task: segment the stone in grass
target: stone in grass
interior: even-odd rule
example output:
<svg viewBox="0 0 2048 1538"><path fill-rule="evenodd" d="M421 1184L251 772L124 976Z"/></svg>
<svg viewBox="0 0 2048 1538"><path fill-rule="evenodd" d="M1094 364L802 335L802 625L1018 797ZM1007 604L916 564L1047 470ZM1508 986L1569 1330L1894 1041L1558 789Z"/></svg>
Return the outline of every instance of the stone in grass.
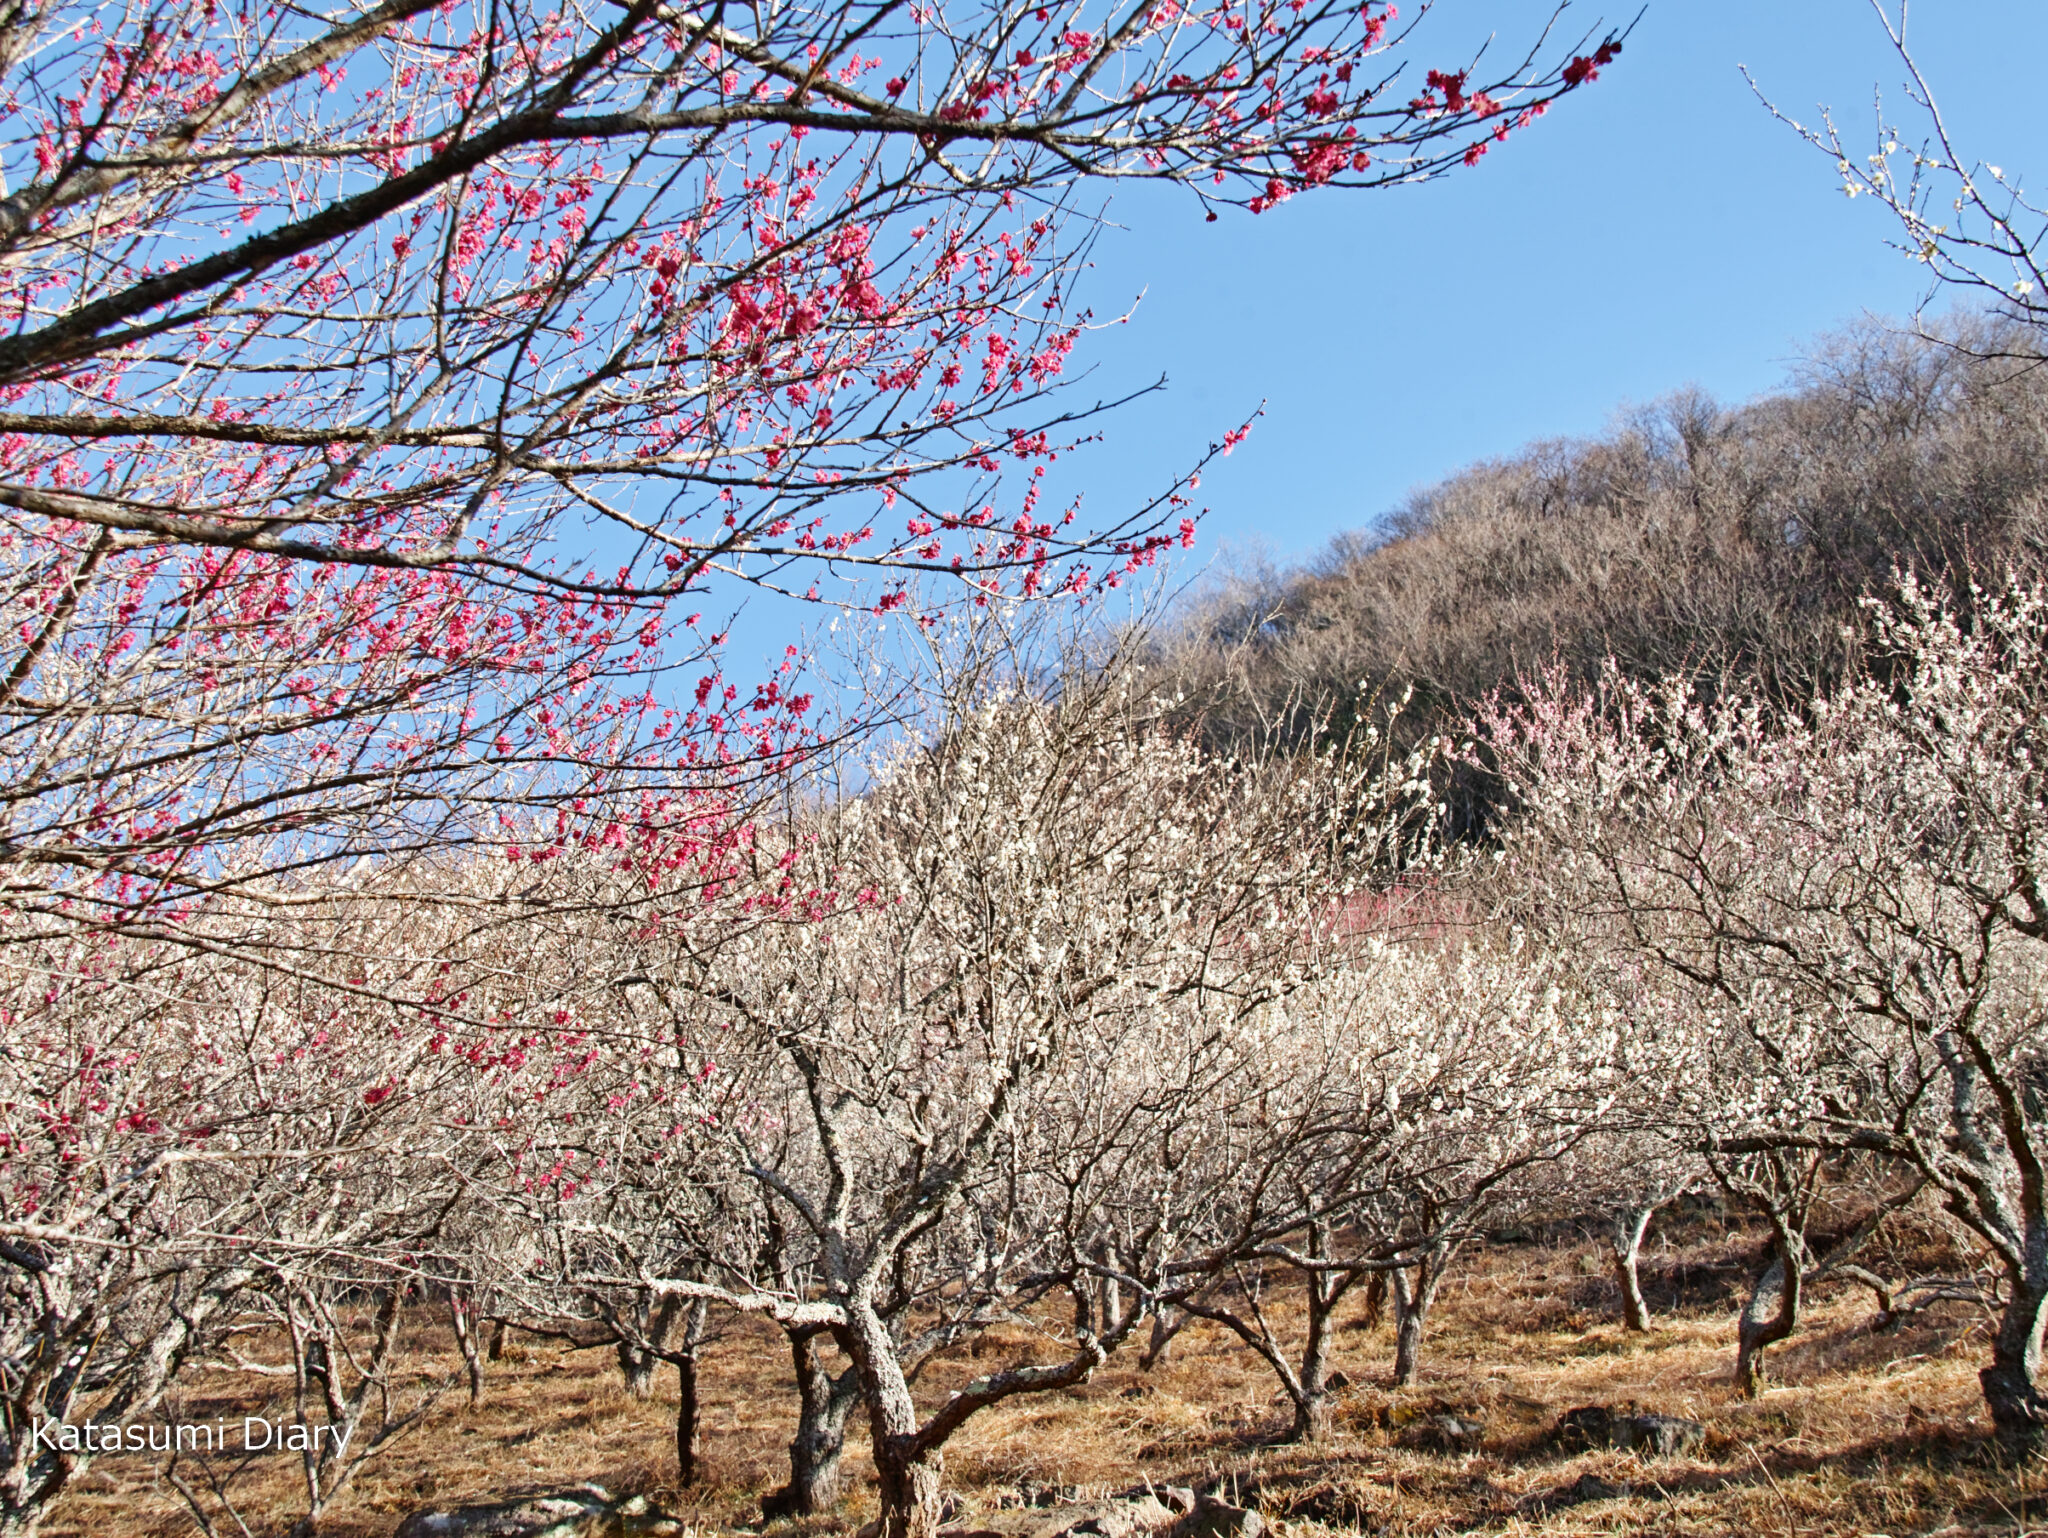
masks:
<svg viewBox="0 0 2048 1538"><path fill-rule="evenodd" d="M644 1495L615 1500L602 1485L585 1484L556 1490L519 1496L505 1501L414 1512L400 1523L393 1538L643 1538L660 1538L683 1533L683 1524L658 1512Z"/></svg>
<svg viewBox="0 0 2048 1538"><path fill-rule="evenodd" d="M1705 1427L1698 1422L1661 1414L1637 1412L1633 1409L1594 1405L1578 1407L1562 1414L1552 1435L1556 1444L1569 1449L1615 1448L1651 1457L1672 1457L1698 1454L1705 1442Z"/></svg>
<svg viewBox="0 0 2048 1538"><path fill-rule="evenodd" d="M1181 1516L1192 1512L1200 1499L1193 1488L1184 1486L1159 1486L1148 1482L1113 1492L1108 1498L1114 1501L1142 1504L1148 1502L1155 1502L1173 1516Z"/></svg>
<svg viewBox="0 0 2048 1538"><path fill-rule="evenodd" d="M1078 1502L1083 1498L1080 1487L1072 1485L1050 1484L1028 1478L1019 1481L1015 1488L1018 1504L1033 1507L1045 1507Z"/></svg>
<svg viewBox="0 0 2048 1538"><path fill-rule="evenodd" d="M1430 1415L1419 1424L1411 1435L1412 1440L1420 1446L1446 1452L1471 1452L1480 1446L1485 1428L1482 1422L1447 1413Z"/></svg>
<svg viewBox="0 0 2048 1538"><path fill-rule="evenodd" d="M941 1538L1132 1538L1166 1527L1173 1518L1168 1508L1149 1495L1137 1501L1110 1500L1064 1504L1050 1508L1018 1507L996 1510L941 1529ZM871 1524L862 1532L879 1531L878 1524Z"/></svg>
<svg viewBox="0 0 2048 1538"><path fill-rule="evenodd" d="M1628 1447L1640 1454L1657 1457L1694 1456L1703 1448L1706 1428L1700 1423L1686 1419L1658 1414L1632 1416L1627 1421Z"/></svg>
<svg viewBox="0 0 2048 1538"><path fill-rule="evenodd" d="M1131 1502L1109 1501L1091 1507L1047 1538L1133 1538L1136 1534L1152 1532L1169 1524L1174 1516L1165 1505L1154 1498Z"/></svg>
<svg viewBox="0 0 2048 1538"><path fill-rule="evenodd" d="M1193 1511L1182 1517L1168 1530L1167 1538L1260 1538L1266 1526L1258 1511L1233 1505L1210 1496L1199 1497Z"/></svg>

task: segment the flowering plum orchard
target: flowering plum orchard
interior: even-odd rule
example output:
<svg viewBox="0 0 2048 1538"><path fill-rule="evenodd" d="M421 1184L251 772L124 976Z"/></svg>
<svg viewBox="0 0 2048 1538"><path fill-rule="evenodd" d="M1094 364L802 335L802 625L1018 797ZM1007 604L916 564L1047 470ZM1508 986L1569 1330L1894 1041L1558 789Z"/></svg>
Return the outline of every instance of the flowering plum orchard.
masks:
<svg viewBox="0 0 2048 1538"><path fill-rule="evenodd" d="M290 1384L297 1422L350 1432L306 1466L306 1526L413 1413L387 1395L399 1312L423 1298L522 1305L533 1323L607 1321L629 1353L669 1349L662 1298L754 1306L820 1280L855 1359L897 1530L930 1528L943 1440L980 1402L1084 1375L1167 1288L1165 1258L1132 1237L985 1208L992 1159L1021 1157L1013 1108L1088 1038L1263 1010L1313 969L1346 850L1328 826L1359 786L1329 757L1295 773L1213 764L1166 736L1087 737L1049 706L978 702L949 751L915 757L814 823L770 795L823 735L795 666L747 689L726 678L713 606L745 586L927 619L950 602L1092 596L1193 539L1192 465L1149 503L1088 521L1041 489L1099 407L1068 400L1093 178L1178 181L1195 211L1266 210L1311 187L1385 187L1468 166L1612 61L1619 39L1536 28L1511 55L1414 58L1433 36L1379 0L1177 4L528 7L401 0L327 12L210 0L116 7L0 0L0 765L0 1279L0 1533L30 1533L91 1457L37 1444L39 1422L147 1415L251 1319L271 1326L245 1367ZM966 1261L964 1212L1048 1237L1032 1264L1093 1309L1060 1362L920 1421L903 1386L942 1276L1017 1286L1016 1267ZM650 1175L631 1110L729 1094L716 1144ZM773 1216L786 1231L785 1273L716 1269ZM743 1170L731 1162L768 1103L791 1117ZM786 995L817 983L850 1002L830 1021L801 1015ZM344 1300L378 1299L373 1336L345 1339ZM747 1023L730 1050L696 1052L710 1016ZM875 955L896 956L900 998L876 991Z"/></svg>
<svg viewBox="0 0 2048 1538"><path fill-rule="evenodd" d="M1002 627L988 624L944 665L928 738L878 766L865 792L835 796L747 915L696 915L631 931L612 970L647 1039L682 1057L654 1116L668 1143L661 1167L705 1170L690 1182L714 1208L630 1217L610 1186L642 1179L639 1160L615 1159L534 1225L554 1235L559 1284L583 1291L699 1298L772 1316L794 1335L828 1329L850 1358L869 1422L887 1533L925 1536L938 1528L944 1443L972 1415L1011 1396L1081 1383L1164 1298L1198 1283L1185 1238L1225 1177L1239 1171L1254 1123L1271 1158L1288 1143L1248 1085L1283 1094L1301 1055L1271 1045L1255 1020L1341 961L1351 941L1340 894L1398 832L1419 781L1331 753L1249 764L1214 760L1152 718L1127 658L1062 670L1057 691L1026 688ZM997 1373L926 1412L909 1387L925 1356L1056 1291L1071 1298L1073 1327L1048 1339L1050 1360ZM1281 1217L1263 1209L1256 1240L1283 1238L1302 1222L1286 1201Z"/></svg>
<svg viewBox="0 0 2048 1538"><path fill-rule="evenodd" d="M1645 1048L1667 1056L1675 1093L1663 1107L1772 1219L1775 1317L1755 1320L1757 1339L1777 1338L1796 1321L1801 1272L1847 1258L1807 1256L1801 1207L1813 1159L1877 1161L1876 1205L1898 1202L1923 1184L1984 1250L1999 1299L1982 1394L2002 1434L2035 1445L2048 1418L2038 1355L2048 1303L2048 1107L2039 1090L2048 1037L2047 795L2041 757L2048 588L2017 575L2001 590L1972 592L1967 619L1909 579L1869 613L1870 669L1789 719L1726 696L1703 704L1688 679L1656 687L1611 680L1603 698L1540 690L1527 710L1495 716L1489 737L1523 804L1522 867L1540 911L1571 911L1602 928L1622 975L1650 973L1693 1006L1638 1017ZM1744 1331L1744 1372L1753 1385L1755 1341Z"/></svg>
<svg viewBox="0 0 2048 1538"><path fill-rule="evenodd" d="M361 1459L402 1428L413 1407L392 1408L390 1332L355 1354L336 1321L339 1298L408 1307L419 1280L457 1278L481 1240L459 1195L473 1178L502 1178L501 1137L581 1056L539 1007L517 967L488 964L458 906L426 907L388 890L375 903L359 892L335 912L270 914L269 944L283 958L345 947L357 970L341 985L196 946L82 935L13 950L3 999L7 1046L0 1063L0 1425L0 1533L30 1532L93 1454L38 1442L33 1429L56 1422L109 1424L156 1415L192 1363L220 1350L252 1316L289 1326L239 1359L250 1371L293 1385L297 1422L350 1433L306 1468L308 1519L317 1517ZM488 984L468 1003L497 1026L460 1042L429 1013L385 1001L432 994L453 956ZM502 864L479 871L468 895L485 902L505 896ZM441 1006L459 1019L466 1001L447 997Z"/></svg>
<svg viewBox="0 0 2048 1538"><path fill-rule="evenodd" d="M1244 1078L1260 1086L1260 1120L1274 1128L1262 1159L1247 1162L1215 1207L1189 1272L1200 1284L1178 1307L1230 1329L1272 1368L1294 1413L1289 1439L1317 1440L1326 1434L1335 1397L1327 1385L1337 1308L1362 1280L1395 1302L1394 1384L1407 1385L1417 1376L1430 1311L1457 1252L1519 1206L1556 1193L1552 1170L1597 1132L1627 1080L1606 998L1588 990L1567 957L1510 937L1442 945L1368 940L1344 970L1293 995L1259 1040L1267 1071ZM1265 1306L1274 1275L1299 1277L1306 1300L1304 1337L1293 1352Z"/></svg>

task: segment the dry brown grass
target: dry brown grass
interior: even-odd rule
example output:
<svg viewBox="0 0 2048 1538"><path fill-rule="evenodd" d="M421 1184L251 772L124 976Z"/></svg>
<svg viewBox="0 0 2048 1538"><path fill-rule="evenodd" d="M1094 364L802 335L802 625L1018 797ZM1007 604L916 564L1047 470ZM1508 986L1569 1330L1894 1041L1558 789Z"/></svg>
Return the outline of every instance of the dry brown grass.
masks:
<svg viewBox="0 0 2048 1538"><path fill-rule="evenodd" d="M1864 1293L1822 1294L1800 1336L1773 1354L1774 1385L1757 1401L1740 1400L1730 1386L1737 1247L1704 1243L1648 1273L1653 1303L1691 1294L1644 1339L1619 1330L1591 1249L1566 1244L1512 1246L1472 1258L1442 1299L1421 1384L1398 1393L1384 1387L1391 1340L1355 1324L1341 1334L1340 1365L1351 1379L1331 1443L1315 1449L1264 1446L1285 1419L1269 1374L1249 1353L1215 1330L1188 1328L1169 1362L1149 1375L1121 1359L1081 1390L1016 1401L973 1422L948 1451L948 1485L968 1508L997 1505L1023 1480L1102 1489L1234 1479L1289 1538L1353 1531L1412 1534L1908 1535L2048 1532L2048 1476L2011 1466L1988 1436L1976 1383L1985 1323L1960 1309L1877 1333ZM337 1538L384 1538L408 1510L594 1478L619 1492L648 1490L707 1529L743 1526L782 1477L794 1390L779 1337L763 1327L739 1327L708 1350L704 1485L685 1495L671 1490L673 1375L652 1402L629 1399L607 1352L518 1344L494 1369L481 1407L452 1389L429 1421L366 1468L321 1531ZM48 1528L53 1538L148 1538L194 1531L151 1459L139 1454L97 1461ZM1625 1401L1705 1422L1709 1438L1701 1457L1645 1463L1618 1451L1562 1455L1547 1430L1564 1408ZM298 1509L288 1459L268 1458L234 1489L256 1533L283 1532ZM931 1397L1032 1347L1017 1331L985 1340L934 1366L920 1390ZM1447 1455L1416 1447L1417 1420L1437 1409L1478 1414L1488 1426L1480 1452ZM219 1378L185 1401L187 1417L254 1413L248 1378ZM806 1525L818 1534L850 1529L871 1513L867 1464L856 1435L846 1508ZM423 1316L412 1364L424 1382L456 1365L435 1322Z"/></svg>

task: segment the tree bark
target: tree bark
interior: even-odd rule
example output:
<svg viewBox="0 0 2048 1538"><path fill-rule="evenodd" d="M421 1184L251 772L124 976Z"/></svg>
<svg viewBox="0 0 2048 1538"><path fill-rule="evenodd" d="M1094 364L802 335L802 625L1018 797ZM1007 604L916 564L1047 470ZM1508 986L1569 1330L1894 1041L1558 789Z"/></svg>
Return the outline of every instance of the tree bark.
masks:
<svg viewBox="0 0 2048 1538"><path fill-rule="evenodd" d="M661 1355L675 1363L679 1377L675 1433L679 1487L688 1488L700 1478L700 1431L699 1350L706 1340L710 1303L700 1298L687 1303L687 1313L681 1297L665 1298L655 1318L655 1343ZM677 1315L684 1313L687 1321L680 1342L670 1341Z"/></svg>
<svg viewBox="0 0 2048 1538"><path fill-rule="evenodd" d="M1334 1406L1331 1395L1324 1393L1313 1396L1304 1395L1295 1401L1293 1422L1284 1441L1289 1444L1318 1444L1326 1440L1329 1434Z"/></svg>
<svg viewBox="0 0 2048 1538"><path fill-rule="evenodd" d="M1364 1327L1370 1331L1377 1331L1384 1322L1389 1290L1387 1271L1376 1271L1368 1281L1362 1316Z"/></svg>
<svg viewBox="0 0 2048 1538"><path fill-rule="evenodd" d="M451 1326L464 1362L468 1385L469 1403L473 1407L479 1404L483 1396L484 1368L477 1330L477 1319L473 1309L473 1301L458 1289L451 1297Z"/></svg>
<svg viewBox="0 0 2048 1538"><path fill-rule="evenodd" d="M624 1379L626 1390L632 1398L644 1400L652 1396L659 1359L655 1354L621 1338L616 1344L617 1360Z"/></svg>
<svg viewBox="0 0 2048 1538"><path fill-rule="evenodd" d="M852 1354L862 1396L869 1414L872 1451L878 1477L880 1508L875 1538L935 1538L941 1525L943 1448L921 1441L915 1405L888 1326L867 1300L855 1300L846 1308L847 1322L842 1343Z"/></svg>
<svg viewBox="0 0 2048 1538"><path fill-rule="evenodd" d="M1999 1437L2030 1454L2039 1454L2048 1435L2048 1398L2038 1386L2044 1322L2048 1324L2048 1286L2017 1279L1993 1340L1991 1363L1980 1371L1980 1385Z"/></svg>
<svg viewBox="0 0 2048 1538"><path fill-rule="evenodd" d="M2027 1457L2039 1456L2048 1437L2048 1399L2039 1384L2044 1314L2048 1307L2048 1163L2039 1133L2043 1121L2042 1086L2034 1071L2019 1074L1979 1037L1943 1034L1934 1038L1950 1079L1949 1168L1923 1162L1922 1173L1944 1184L1944 1206L1979 1234L2000 1257L2009 1295L1992 1342L1992 1361L1979 1371L1980 1388L2000 1439ZM2036 911L2037 928L2026 931L2033 939L2048 940L2048 916ZM2003 1149L1996 1149L1984 1134L1992 1126L1999 1128ZM2008 1163L2019 1178L2007 1185L1999 1166Z"/></svg>
<svg viewBox="0 0 2048 1538"><path fill-rule="evenodd" d="M678 1487L687 1489L697 1481L699 1473L699 1429L700 1425L699 1364L695 1349L678 1353L675 1359L679 1377L679 1391L675 1429L675 1441L678 1463Z"/></svg>
<svg viewBox="0 0 2048 1538"><path fill-rule="evenodd" d="M1337 1307L1355 1283L1359 1273L1309 1272L1307 1279L1308 1320L1301 1367L1293 1395L1295 1416L1287 1441L1302 1443L1319 1443L1329 1434L1334 1399L1328 1387L1328 1368L1334 1334L1333 1323ZM1327 1242L1320 1247L1327 1252Z"/></svg>
<svg viewBox="0 0 2048 1538"><path fill-rule="evenodd" d="M684 1300L677 1296L667 1296L650 1305L644 1298L636 1305L630 1325L617 1341L616 1352L628 1393L635 1399L647 1399L653 1396L659 1364L665 1359L676 1322L682 1313ZM696 1342L693 1338L682 1347L685 1352L693 1350ZM701 1332L701 1318L693 1318L693 1328Z"/></svg>
<svg viewBox="0 0 2048 1538"><path fill-rule="evenodd" d="M1735 1379L1742 1394L1752 1398L1761 1392L1764 1379L1762 1354L1766 1347L1789 1337L1799 1324L1803 1278L1803 1260L1782 1240L1774 1240L1772 1261L1759 1276L1739 1320Z"/></svg>
<svg viewBox="0 0 2048 1538"><path fill-rule="evenodd" d="M1649 1310L1641 1290L1638 1267L1640 1248L1656 1206L1646 1205L1622 1209L1616 1213L1611 1259L1619 1291L1624 1327L1631 1332L1644 1333L1650 1330Z"/></svg>
<svg viewBox="0 0 2048 1538"><path fill-rule="evenodd" d="M39 1451L29 1430L40 1418L71 1420L80 1376L93 1354L85 1344L106 1322L97 1308L80 1311L68 1321L47 1315L41 1322L47 1346L52 1336L60 1349L50 1350L23 1375L5 1384L0 1403L0 1421L21 1429L0 1440L0 1538L33 1538L45 1516L74 1478L90 1467L93 1454ZM240 1268L218 1273L187 1303L132 1352L114 1396L93 1418L102 1425L144 1415L156 1409L187 1357L238 1294L255 1278L252 1271Z"/></svg>
<svg viewBox="0 0 2048 1538"><path fill-rule="evenodd" d="M1426 1307L1418 1302L1410 1307L1406 1295L1410 1290L1403 1282L1396 1282L1395 1289L1397 1319L1396 1332L1396 1350L1392 1381L1396 1387L1404 1387L1413 1383L1418 1368L1426 1321Z"/></svg>
<svg viewBox="0 0 2048 1538"><path fill-rule="evenodd" d="M838 1504L842 1489L841 1463L849 1414L860 1396L858 1371L850 1366L835 1376L823 1364L821 1348L823 1329L811 1327L790 1330L788 1336L798 1386L799 1418L796 1434L789 1445L790 1475L785 1485L762 1500L763 1520L825 1512Z"/></svg>
<svg viewBox="0 0 2048 1538"><path fill-rule="evenodd" d="M936 1538L942 1520L942 1456L936 1451L922 1455L896 1444L877 1451L876 1460L881 1508L876 1538Z"/></svg>
<svg viewBox="0 0 2048 1538"><path fill-rule="evenodd" d="M1393 1270L1389 1274L1396 1319L1396 1351L1393 1380L1396 1387L1405 1387L1415 1382L1428 1317L1450 1258L1451 1246L1441 1243L1429 1246L1415 1264L1412 1278L1406 1268Z"/></svg>
<svg viewBox="0 0 2048 1538"><path fill-rule="evenodd" d="M1139 1369L1148 1372L1168 1361L1174 1340L1192 1316L1183 1311L1160 1307L1153 1312L1148 1343L1138 1362ZM1169 1312L1175 1316L1169 1321Z"/></svg>

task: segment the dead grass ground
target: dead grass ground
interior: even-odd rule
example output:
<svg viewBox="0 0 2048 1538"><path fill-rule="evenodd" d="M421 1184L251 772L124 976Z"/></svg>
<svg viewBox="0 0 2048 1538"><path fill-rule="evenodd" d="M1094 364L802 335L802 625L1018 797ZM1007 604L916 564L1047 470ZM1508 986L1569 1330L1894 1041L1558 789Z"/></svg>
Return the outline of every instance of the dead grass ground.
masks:
<svg viewBox="0 0 2048 1538"><path fill-rule="evenodd" d="M1471 1258L1441 1301L1421 1384L1397 1393L1385 1387L1391 1334L1354 1322L1342 1332L1339 1364L1350 1380L1331 1442L1313 1450L1262 1445L1285 1420L1271 1376L1235 1341L1201 1325L1184 1331L1169 1362L1150 1374L1122 1359L1081 1390L1016 1401L973 1422L948 1451L948 1486L968 1509L998 1505L1022 1480L1099 1489L1231 1479L1290 1538L1356 1531L1392 1534L1739 1534L1767 1538L2048 1533L2048 1470L2013 1468L1989 1437L1976 1386L1985 1321L1960 1309L1874 1332L1867 1293L1823 1293L1799 1338L1773 1353L1773 1387L1753 1402L1731 1392L1734 1291L1745 1249L1716 1239L1645 1267L1652 1302L1667 1305L1650 1337L1630 1337L1612 1322L1612 1294L1591 1247L1564 1242L1500 1247ZM695 1492L673 1491L673 1372L649 1402L627 1397L608 1352L523 1341L495 1366L480 1407L452 1388L425 1423L366 1467L320 1531L335 1538L383 1538L413 1508L495 1498L517 1488L598 1480L618 1492L649 1491L705 1529L735 1528L757 1518L759 1497L782 1480L794 1391L780 1337L757 1325L736 1328L708 1350L703 1438L707 1478ZM46 1530L54 1538L166 1538L195 1531L163 1473L146 1454L98 1460ZM1562 1455L1546 1436L1558 1413L1575 1405L1625 1402L1704 1422L1709 1436L1700 1456L1645 1463L1615 1451ZM253 1533L284 1533L298 1509L289 1459L258 1459L231 1489ZM1032 1343L1021 1332L987 1339L936 1365L920 1388L930 1398L1008 1358L1026 1359ZM1414 1445L1420 1419L1443 1410L1486 1422L1480 1450L1446 1455ZM263 1408L246 1375L222 1376L185 1400L184 1417L242 1416ZM805 1525L817 1534L850 1529L872 1512L866 1458L856 1435L845 1509ZM419 1384L435 1382L457 1365L435 1320L422 1316L413 1360Z"/></svg>

